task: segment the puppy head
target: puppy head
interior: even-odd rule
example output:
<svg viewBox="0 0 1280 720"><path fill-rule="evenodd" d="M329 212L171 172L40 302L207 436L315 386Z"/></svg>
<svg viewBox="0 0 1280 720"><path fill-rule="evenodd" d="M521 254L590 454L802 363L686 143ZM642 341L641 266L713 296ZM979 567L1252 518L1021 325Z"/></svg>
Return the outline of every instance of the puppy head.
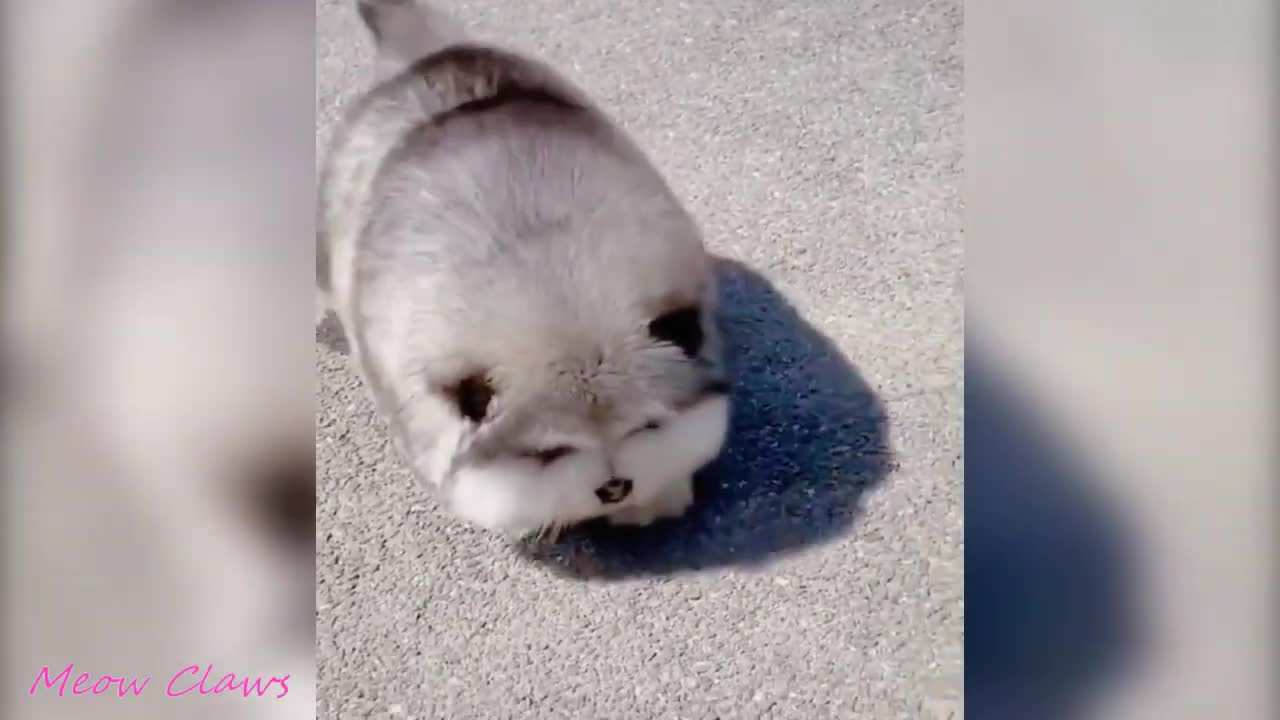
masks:
<svg viewBox="0 0 1280 720"><path fill-rule="evenodd" d="M728 387L721 361L721 339L714 321L716 289L711 267L700 245L669 242L666 252L617 253L616 247L630 244L616 223L613 250L592 260L579 245L567 243L563 257L546 245L537 253L492 255L483 263L456 262L446 268L438 255L430 270L399 257L392 272L364 285L364 300L380 295L378 306L361 313L367 373L400 452L422 481L437 488L450 511L483 527L519 535L548 527L566 525L649 502L670 482L682 481L719 454L728 426Z"/></svg>
<svg viewBox="0 0 1280 720"><path fill-rule="evenodd" d="M550 527L563 526L650 501L669 483L684 480L719 454L728 426L728 386L716 361L709 355L707 337L715 333L703 308L693 306L674 309L637 324L630 333L608 340L566 345L552 333L541 340L556 351L508 358L487 368L431 378L418 405L435 406L434 433L421 433L408 418L401 437L418 474L441 491L448 508L460 517L490 529L521 535Z"/></svg>

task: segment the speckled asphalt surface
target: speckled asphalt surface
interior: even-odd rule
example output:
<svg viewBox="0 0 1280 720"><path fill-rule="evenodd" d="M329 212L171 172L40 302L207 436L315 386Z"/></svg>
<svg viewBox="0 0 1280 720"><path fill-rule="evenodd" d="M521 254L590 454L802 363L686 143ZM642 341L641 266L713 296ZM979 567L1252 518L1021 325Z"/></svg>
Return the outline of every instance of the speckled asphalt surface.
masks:
<svg viewBox="0 0 1280 720"><path fill-rule="evenodd" d="M710 248L725 259L725 323L738 382L732 440L724 457L701 478L698 505L687 520L626 534L587 528L537 552L522 551L447 517L398 465L346 356L318 342L318 713L322 718L959 718L963 685L963 471L962 12L958 1L902 0L777 4L754 0L643 3L479 0L446 5L483 33L540 53L588 89L643 143L703 225ZM340 106L367 78L369 49L349 0L319 0L317 7L317 151L323 147Z"/></svg>

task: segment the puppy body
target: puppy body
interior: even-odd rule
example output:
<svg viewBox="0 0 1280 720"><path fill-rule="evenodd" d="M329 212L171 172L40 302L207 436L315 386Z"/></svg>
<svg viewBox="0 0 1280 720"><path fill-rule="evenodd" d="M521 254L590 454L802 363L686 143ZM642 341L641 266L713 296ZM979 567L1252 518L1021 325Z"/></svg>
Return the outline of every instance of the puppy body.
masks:
<svg viewBox="0 0 1280 720"><path fill-rule="evenodd" d="M379 83L355 104L340 128L322 179L317 284L341 320L355 357L398 448L420 479L440 489L450 510L482 526L521 534L606 514L618 522L641 524L683 513L692 500L691 474L718 454L727 430L728 403L719 336L712 320L717 287L697 227L642 152L578 90L541 63L498 48L464 41L445 17L418 2L360 2L361 15L379 43Z"/></svg>

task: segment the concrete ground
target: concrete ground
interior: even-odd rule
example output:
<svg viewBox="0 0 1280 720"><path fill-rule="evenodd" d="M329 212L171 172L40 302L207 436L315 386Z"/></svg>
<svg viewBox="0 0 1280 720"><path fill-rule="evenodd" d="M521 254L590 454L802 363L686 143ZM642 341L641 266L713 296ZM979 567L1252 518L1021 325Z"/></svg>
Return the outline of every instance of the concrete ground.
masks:
<svg viewBox="0 0 1280 720"><path fill-rule="evenodd" d="M710 249L725 259L726 324L738 386L731 447L701 479L699 504L684 521L626 534L589 527L539 551L517 548L447 517L398 465L346 356L319 343L317 562L319 716L326 718L959 718L963 687L963 267L961 203L962 79L960 2L903 0L779 4L753 0L623 3L600 0L470 1L448 5L484 33L539 52L593 92L640 140L702 223ZM341 104L365 81L370 52L349 0L319 0L317 7L317 149L322 148Z"/></svg>

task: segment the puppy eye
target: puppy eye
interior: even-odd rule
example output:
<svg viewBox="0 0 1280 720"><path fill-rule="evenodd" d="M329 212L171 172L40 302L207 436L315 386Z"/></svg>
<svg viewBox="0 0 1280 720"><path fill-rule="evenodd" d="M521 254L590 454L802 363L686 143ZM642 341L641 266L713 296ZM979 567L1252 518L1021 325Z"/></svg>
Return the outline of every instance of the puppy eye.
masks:
<svg viewBox="0 0 1280 720"><path fill-rule="evenodd" d="M628 438L638 435L642 433L655 431L661 429L662 423L657 420L652 420L626 433Z"/></svg>
<svg viewBox="0 0 1280 720"><path fill-rule="evenodd" d="M545 465L550 464L574 452L574 448L567 446L557 446L550 448L531 452L527 455L533 458Z"/></svg>

